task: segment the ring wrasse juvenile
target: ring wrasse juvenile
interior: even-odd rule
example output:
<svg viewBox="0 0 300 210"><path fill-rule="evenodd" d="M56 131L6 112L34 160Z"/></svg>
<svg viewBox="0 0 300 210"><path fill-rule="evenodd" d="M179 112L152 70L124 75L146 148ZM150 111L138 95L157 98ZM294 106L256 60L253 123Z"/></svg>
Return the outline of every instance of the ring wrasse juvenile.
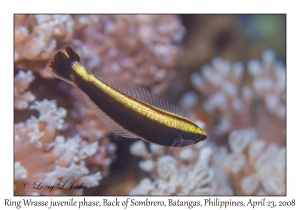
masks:
<svg viewBox="0 0 300 210"><path fill-rule="evenodd" d="M50 71L55 76L77 87L86 94L88 104L94 110L96 114L107 127L113 132L118 135L129 138L140 138L148 142L163 146L174 147L183 147L188 145L195 144L207 138L205 131L200 128L190 120L183 116L182 112L179 108L160 99L143 89L137 86L129 84L118 84L112 78L103 76L96 76L89 71L84 63L84 58L80 42L76 41L62 49L57 51L54 57L49 63Z"/></svg>

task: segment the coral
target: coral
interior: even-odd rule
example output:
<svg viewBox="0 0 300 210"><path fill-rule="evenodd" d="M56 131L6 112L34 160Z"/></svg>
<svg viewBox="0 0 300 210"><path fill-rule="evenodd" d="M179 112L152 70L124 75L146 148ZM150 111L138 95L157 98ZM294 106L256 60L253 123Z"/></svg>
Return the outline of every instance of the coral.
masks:
<svg viewBox="0 0 300 210"><path fill-rule="evenodd" d="M191 77L191 81L193 85L199 92L207 97L203 105L206 112L210 113L218 123L214 130L214 135L219 136L226 134L236 129L241 129L249 127L255 127L258 132L259 137L264 139L268 142L273 142L282 145L286 142L284 138L285 132L285 67L279 62L275 62L275 53L272 51L266 51L262 57L262 62L255 60L251 60L248 64L248 71L249 75L247 75L242 62L231 63L218 57L213 60L211 65L206 65L201 69L201 73L195 72ZM274 132L269 132L270 126Z"/></svg>
<svg viewBox="0 0 300 210"><path fill-rule="evenodd" d="M131 153L136 156L140 156L144 159L139 163L139 167L143 170L150 173L151 179L145 178L140 182L138 186L133 189L130 194L133 195L212 195L213 193L212 183L213 179L213 171L210 169L209 162L212 150L208 147L203 147L199 144L197 147L184 149L179 152L179 149L174 148L173 151L178 156L172 156L166 153L166 148L155 145L150 145L151 152L148 151L143 141L136 141L130 148Z"/></svg>
<svg viewBox="0 0 300 210"><path fill-rule="evenodd" d="M228 174L230 180L235 180L232 183L232 187L237 195L286 195L286 185L285 181L286 177L285 173L286 151L285 147L281 148L277 145L273 143L267 146L265 141L257 138L256 131L252 128L241 130L236 130L230 133L229 140L230 153L224 153L217 158L215 161L222 165ZM215 154L221 154L220 152Z"/></svg>
<svg viewBox="0 0 300 210"><path fill-rule="evenodd" d="M54 54L55 50L59 47L71 42L75 38L81 40L87 59L87 65L96 73L101 71L107 74L113 74L117 72L117 77L145 86L151 87L161 90L167 85L167 81L175 75L174 68L180 50L179 45L184 33L184 29L176 16L172 15L146 15L142 16L136 15L21 15L15 15L15 68L25 69L29 68L33 71L38 71L45 78L52 77L47 72L46 66L49 60ZM86 160L91 167L97 166L102 168L103 177L108 175L110 162L115 158L114 154L116 149L115 145L111 143L107 136L110 133L85 103L85 99L80 92L76 88L61 84L51 91L63 92L69 98L57 98L58 102L67 105L72 105L68 111L70 116L66 120L65 125L73 136L77 134L89 143L99 141L99 149L96 154ZM39 91L44 89L39 87L34 87L37 98L42 98L45 93L40 94Z"/></svg>
<svg viewBox="0 0 300 210"><path fill-rule="evenodd" d="M285 195L285 190L286 186L285 179L285 148L280 148L275 144L271 144L267 147L265 141L257 139L256 130L252 128L243 130L235 130L229 134L229 143L230 151L225 147L217 147L212 144L204 142L181 150L174 148L172 154L166 154L166 149L160 146L150 145L150 152L148 152L144 142L138 141L133 144L130 149L132 154L144 158L139 164L140 169L149 173L149 178L142 179L138 185L131 191L130 195Z"/></svg>
<svg viewBox="0 0 300 210"><path fill-rule="evenodd" d="M154 92L158 93L167 85L166 82L175 76L174 68L180 51L179 44L185 31L177 17L172 15L100 15L96 24L90 26L85 29L79 37L83 44L87 55L88 65L93 71L99 71L99 69L106 74L115 75L125 81L129 81L147 87L151 85L156 84ZM90 18L86 18L87 23Z"/></svg>
<svg viewBox="0 0 300 210"><path fill-rule="evenodd" d="M255 97L254 103L261 103L263 107L261 108L255 108L258 110L257 113L256 128L260 138L262 138L269 142L273 142L281 145L285 145L285 136L286 106L285 102L286 80L286 70L284 64L281 62L276 62L275 58L276 58L274 51L269 50L264 53L262 58L263 62L262 63L257 60L253 60L248 63L248 71L252 78L252 86ZM268 131L267 127L269 127L271 123L273 132Z"/></svg>
<svg viewBox="0 0 300 210"><path fill-rule="evenodd" d="M69 43L75 39L79 39L82 43L88 66L96 73L101 72L108 74L116 74L124 80L145 86L159 92L167 86L170 79L176 75L174 69L180 50L180 42L185 31L176 15L56 15L15 15L14 58L14 69L30 69L30 71L15 72L15 110L17 123L15 124L16 160L15 167L17 172L16 177L16 194L48 193L30 190L24 191L20 188L21 184L20 180L38 178L48 183L52 183L64 179L65 174L76 171L70 180L81 180L86 176L91 176L100 171L103 178L108 176L111 163L116 157L115 153L117 149L108 136L111 132L106 128L85 103L85 99L78 89L71 87L62 81L46 80L53 77L48 73L47 64L57 49ZM33 156L23 157L25 152L33 153L36 158L41 159L42 164L37 163ZM40 114L38 118L34 116L36 109ZM94 175L96 185L100 176ZM65 108L56 108L55 102L60 105ZM43 101L46 97L56 101ZM58 194L63 192L57 191L49 194ZM72 154L76 160L70 160ZM73 147L70 151L65 147ZM35 77L35 82L29 85ZM68 194L75 194L74 190ZM48 154L51 159L46 159Z"/></svg>
<svg viewBox="0 0 300 210"><path fill-rule="evenodd" d="M15 171L15 175L14 179L16 180L25 179L27 176L27 170L23 167L21 166L20 162L15 162L14 167Z"/></svg>
<svg viewBox="0 0 300 210"><path fill-rule="evenodd" d="M33 95L31 91L26 91L28 88L30 84L34 79L34 77L31 71L29 69L26 73L23 71L19 71L17 75L14 78L14 108L17 109L24 109L28 108L29 103L34 101L35 100L35 96Z"/></svg>
<svg viewBox="0 0 300 210"><path fill-rule="evenodd" d="M173 69L175 66L180 50L179 45L185 31L177 17L173 15L64 15L15 15L15 67L21 69L29 68L35 71L39 71L43 77L52 77L47 72L46 64L53 55L56 49L64 44L69 43L75 38L79 39L83 44L85 53L87 54L87 64L91 69L103 72L107 74L114 74L126 81L135 82L133 83L149 87L151 84L157 84L153 91L160 92L167 86L166 81L174 77L176 73Z"/></svg>
<svg viewBox="0 0 300 210"><path fill-rule="evenodd" d="M41 101L34 101L36 97L29 91L25 92L29 87L30 82L35 78L30 70L26 72L20 71L15 77L15 109L23 108L21 114L28 113L33 114L27 108L38 111L39 117L32 116L24 122L16 123L15 128L15 195L28 195L35 194L50 195L67 194L71 195L78 194L82 194L83 190L75 190L65 191L57 189L51 191L46 189L40 190L31 188L24 191L23 185L27 180L32 184L36 181L41 181L41 185L53 185L57 187L58 183L68 181L67 185L71 182L78 184L82 183L88 186L97 186L102 176L107 176L109 172L109 167L115 155L116 147L105 135L106 133L101 131L102 125L99 120L95 118L94 114L83 105L69 111L75 116L69 116L64 122L67 112L64 108L56 108L56 101L50 101L46 100ZM68 133L69 138L57 134L59 133ZM35 102L30 107L29 103L33 101ZM82 115L78 116L79 109ZM76 117L79 122L73 121Z"/></svg>
<svg viewBox="0 0 300 210"><path fill-rule="evenodd" d="M285 101L285 78L286 71L283 64L275 60L275 53L270 50L264 52L262 58L262 62L256 59L249 61L247 65L247 72L242 62L231 63L218 57L212 60L212 65L204 65L200 72L193 73L190 78L194 88L200 92L206 99L203 104L204 109L212 119L206 127L208 131L209 140L219 143L224 140L229 149L225 146L219 147L213 147L214 155L211 162L211 168L214 172L215 178L213 185L214 195L285 195L286 191L285 174L285 133L285 120L286 116L285 112L286 108ZM199 97L193 92L188 92L181 98L181 104L186 104L183 107L186 111L194 120L199 119L195 112L198 112Z"/></svg>
<svg viewBox="0 0 300 210"><path fill-rule="evenodd" d="M88 144L78 136L65 139L65 137L57 134L58 130L64 130L64 119L67 113L65 109L56 107L56 101L45 100L39 102L35 101L29 108L39 111L39 118L33 116L25 122L15 123L15 194L20 195L43 194L41 195L77 194L81 194L83 190L73 189L69 191L58 189L58 182L72 182L82 184L87 186L92 185L98 185L101 175L100 171L90 175L89 169L86 166L85 159L94 155L98 150L98 142ZM49 186L54 185L54 190L44 189L35 189L39 182L42 185ZM27 189L24 188L24 181L30 182L31 186Z"/></svg>
<svg viewBox="0 0 300 210"><path fill-rule="evenodd" d="M212 66L207 65L202 68L202 74L194 73L191 77L191 81L195 88L208 97L208 99L204 103L204 109L212 115L216 115L219 111L222 115L221 120L215 129L215 133L219 135L229 131L233 130L238 127L233 126L247 126L249 118L247 117L242 117L245 115L249 115L250 103L249 97L251 97L251 89L245 88L242 92L243 94L239 97L238 86L241 82L243 74L243 65L240 63L236 63L232 65L227 61L225 61L220 58L215 58L212 63ZM239 122L232 122L236 120Z"/></svg>
<svg viewBox="0 0 300 210"><path fill-rule="evenodd" d="M207 98L203 104L205 110L214 120L217 125L213 124L208 126L198 120L197 109L199 98L195 92L191 91L185 93L180 102L187 115L203 128L208 129L208 142L201 142L185 149L173 151L171 155L166 155L165 148L155 149L159 147L151 145L149 153L143 142L136 142L131 147L131 154L144 158L139 164L140 169L148 173L150 178L145 178L132 190L131 194L136 195L192 195L196 194L227 195L285 195L285 147L279 147L285 144L285 67L279 62L275 62L275 52L266 50L262 57L262 62L253 59L248 63L246 72L242 63L238 62L233 64L218 57L213 60L212 65L205 65L202 69L201 74L197 72L191 75L191 81L194 87ZM214 145L210 140L218 142L221 136L229 147ZM200 165L206 167L201 169ZM214 155L210 155L213 151Z"/></svg>
<svg viewBox="0 0 300 210"><path fill-rule="evenodd" d="M15 38L14 36L15 50L14 54L15 60L15 64L17 68L29 68L33 70L39 70L44 69L49 59L53 56L59 41L60 42L67 43L71 41L73 37L73 33L74 21L70 15L15 15Z"/></svg>

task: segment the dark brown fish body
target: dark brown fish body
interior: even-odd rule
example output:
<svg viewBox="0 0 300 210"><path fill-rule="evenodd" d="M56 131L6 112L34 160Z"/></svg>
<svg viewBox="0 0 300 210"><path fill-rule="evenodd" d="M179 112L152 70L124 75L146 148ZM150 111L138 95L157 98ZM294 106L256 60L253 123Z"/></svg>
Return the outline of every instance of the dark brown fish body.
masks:
<svg viewBox="0 0 300 210"><path fill-rule="evenodd" d="M88 70L84 66L77 43L57 52L54 58L50 63L50 67L55 75L74 85L84 92L89 99L89 104L104 123L114 132L119 135L130 138L141 138L149 142L164 146L184 146L196 143L202 140L206 139L206 133L200 128L192 122L183 116L178 108L159 99L141 88L131 85L118 85L113 81L108 78L103 77L97 78Z"/></svg>

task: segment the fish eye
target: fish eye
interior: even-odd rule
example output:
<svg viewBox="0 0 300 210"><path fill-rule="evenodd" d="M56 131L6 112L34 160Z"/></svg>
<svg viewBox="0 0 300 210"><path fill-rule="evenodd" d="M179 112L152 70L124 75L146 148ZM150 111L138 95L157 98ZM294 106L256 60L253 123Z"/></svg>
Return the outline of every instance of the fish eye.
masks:
<svg viewBox="0 0 300 210"><path fill-rule="evenodd" d="M197 133L196 139L199 140L200 140L202 136L203 135L199 133L198 135Z"/></svg>

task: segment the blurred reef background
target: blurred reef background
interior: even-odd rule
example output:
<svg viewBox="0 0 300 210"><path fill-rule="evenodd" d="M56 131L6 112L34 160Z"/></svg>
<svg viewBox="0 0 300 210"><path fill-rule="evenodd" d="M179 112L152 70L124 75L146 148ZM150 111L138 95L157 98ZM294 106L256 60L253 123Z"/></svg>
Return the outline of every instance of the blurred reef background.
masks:
<svg viewBox="0 0 300 210"><path fill-rule="evenodd" d="M286 15L20 15L14 15L14 123L14 163L15 169L14 195L286 195L286 189L286 36ZM208 134L208 140L186 148L174 148L169 155L166 148L144 142L119 137L109 131L88 107L81 92L70 84L52 77L47 70L47 64L57 50L76 39L82 42L87 64L93 73L101 72L121 78L125 81L139 85L161 98L182 108L186 116L201 126ZM72 190L24 189L23 185L24 181L39 181L46 185L55 185L59 182L73 182L96 187L86 190Z"/></svg>

